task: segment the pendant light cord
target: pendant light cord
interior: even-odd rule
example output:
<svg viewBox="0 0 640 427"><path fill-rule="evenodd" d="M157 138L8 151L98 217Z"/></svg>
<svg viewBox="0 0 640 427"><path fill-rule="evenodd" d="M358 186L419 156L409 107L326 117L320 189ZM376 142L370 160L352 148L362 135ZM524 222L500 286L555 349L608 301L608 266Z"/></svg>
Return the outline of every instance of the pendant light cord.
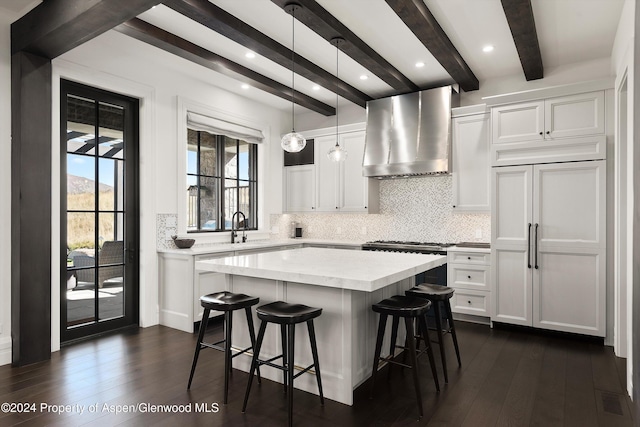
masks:
<svg viewBox="0 0 640 427"><path fill-rule="evenodd" d="M339 126L338 115L338 111L339 97L338 93L339 89L339 78L338 80L339 72L339 47L340 39L336 40L336 146L338 146L339 137L338 124Z"/></svg>
<svg viewBox="0 0 640 427"><path fill-rule="evenodd" d="M295 117L294 113L295 99L295 43L295 12L296 6L294 5L291 10L292 14L292 53L291 57L292 61L292 91L291 95L292 109L292 133L295 132Z"/></svg>

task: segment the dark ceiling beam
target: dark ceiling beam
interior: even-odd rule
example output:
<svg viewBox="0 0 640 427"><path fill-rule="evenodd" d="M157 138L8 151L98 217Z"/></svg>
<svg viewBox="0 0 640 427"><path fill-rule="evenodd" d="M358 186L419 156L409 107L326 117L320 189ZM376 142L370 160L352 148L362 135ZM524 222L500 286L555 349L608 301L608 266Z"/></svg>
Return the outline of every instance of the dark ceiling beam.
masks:
<svg viewBox="0 0 640 427"><path fill-rule="evenodd" d="M524 73L527 81L539 79L543 78L543 66L532 7L530 0L501 0L502 6L511 31Z"/></svg>
<svg viewBox="0 0 640 427"><path fill-rule="evenodd" d="M465 91L479 90L479 81L455 47L425 4L423 0L386 0L387 3L443 67L454 80Z"/></svg>
<svg viewBox="0 0 640 427"><path fill-rule="evenodd" d="M11 44L12 54L21 51L27 52L50 59L57 57L147 10L161 1L159 0L46 0L11 25Z"/></svg>
<svg viewBox="0 0 640 427"><path fill-rule="evenodd" d="M290 70L292 69L292 51L286 47L207 0L164 0L164 5L242 45L260 55ZM337 91L340 96L362 107L366 107L366 102L372 98L306 59L295 53L295 72L313 82L333 92Z"/></svg>
<svg viewBox="0 0 640 427"><path fill-rule="evenodd" d="M291 88L230 60L205 49L188 41L139 19L134 18L114 28L115 30L166 51L247 84L289 101L293 98ZM297 91L293 94L294 102L299 105L326 116L335 115L335 108L322 102Z"/></svg>
<svg viewBox="0 0 640 427"><path fill-rule="evenodd" d="M314 0L295 0L302 7L295 11L295 18L329 42L334 38L341 37L346 41L339 46L342 51L393 88L398 92L412 92L421 89L405 76L325 9ZM283 8L292 0L272 0L272 2Z"/></svg>

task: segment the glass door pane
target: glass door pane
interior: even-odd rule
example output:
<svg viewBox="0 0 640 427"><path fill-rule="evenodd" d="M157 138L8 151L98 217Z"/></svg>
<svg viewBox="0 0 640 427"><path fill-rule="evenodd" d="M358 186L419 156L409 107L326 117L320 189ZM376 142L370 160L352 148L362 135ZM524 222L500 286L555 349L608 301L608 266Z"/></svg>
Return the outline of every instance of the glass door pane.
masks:
<svg viewBox="0 0 640 427"><path fill-rule="evenodd" d="M131 247L131 243L136 241L135 236L130 236L133 222L128 214L127 206L134 200L131 184L135 181L127 176L126 154L128 138L135 134L127 130L127 114L126 107L129 103L109 102L103 99L112 97L94 89L95 95L90 97L92 88L80 87L73 91L74 84L66 82L71 88L66 94L66 151L67 186L66 191L66 233L67 239L66 288L61 305L64 309L62 338L75 338L100 332L136 322L133 287L138 280L129 276L131 271L137 272L137 262L134 270L127 265L125 248ZM76 92L84 93L89 92L89 96L79 96Z"/></svg>

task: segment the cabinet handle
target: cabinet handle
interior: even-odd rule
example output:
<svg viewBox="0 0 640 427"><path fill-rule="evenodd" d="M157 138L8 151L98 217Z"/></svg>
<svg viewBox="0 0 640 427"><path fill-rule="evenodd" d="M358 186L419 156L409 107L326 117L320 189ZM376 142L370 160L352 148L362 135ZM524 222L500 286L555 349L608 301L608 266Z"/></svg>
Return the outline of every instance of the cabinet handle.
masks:
<svg viewBox="0 0 640 427"><path fill-rule="evenodd" d="M470 256L466 257L469 259L467 260L471 260L471 257Z"/></svg>
<svg viewBox="0 0 640 427"><path fill-rule="evenodd" d="M453 208L456 208L456 205L453 205Z"/></svg>
<svg viewBox="0 0 640 427"><path fill-rule="evenodd" d="M528 268L530 269L532 268L531 261L531 231L532 225L530 222L528 225L527 250Z"/></svg>
<svg viewBox="0 0 640 427"><path fill-rule="evenodd" d="M546 131L546 134L549 135L550 133L550 131Z"/></svg>
<svg viewBox="0 0 640 427"><path fill-rule="evenodd" d="M539 224L537 222L535 225L535 269L537 269L539 268L538 261L538 228Z"/></svg>
<svg viewBox="0 0 640 427"><path fill-rule="evenodd" d="M472 301L468 300L468 304L471 304L471 302Z"/></svg>
<svg viewBox="0 0 640 427"><path fill-rule="evenodd" d="M338 209L337 205L336 208L337 209Z"/></svg>
<svg viewBox="0 0 640 427"><path fill-rule="evenodd" d="M542 137L543 133L544 132L539 132L539 136L540 134Z"/></svg>
<svg viewBox="0 0 640 427"><path fill-rule="evenodd" d="M471 276L468 276L468 279L471 279Z"/></svg>

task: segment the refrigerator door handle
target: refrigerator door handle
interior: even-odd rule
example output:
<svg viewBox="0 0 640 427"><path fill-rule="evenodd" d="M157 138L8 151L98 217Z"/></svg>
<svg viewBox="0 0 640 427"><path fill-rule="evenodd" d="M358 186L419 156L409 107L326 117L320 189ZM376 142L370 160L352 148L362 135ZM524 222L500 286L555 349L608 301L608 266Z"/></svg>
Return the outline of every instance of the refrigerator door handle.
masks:
<svg viewBox="0 0 640 427"><path fill-rule="evenodd" d="M528 229L527 248L527 252L528 268L530 269L532 268L531 257L531 235L532 223L528 223Z"/></svg>
<svg viewBox="0 0 640 427"><path fill-rule="evenodd" d="M538 261L538 228L539 224L537 222L535 225L535 237L534 241L535 245L535 269L537 269L539 268Z"/></svg>

